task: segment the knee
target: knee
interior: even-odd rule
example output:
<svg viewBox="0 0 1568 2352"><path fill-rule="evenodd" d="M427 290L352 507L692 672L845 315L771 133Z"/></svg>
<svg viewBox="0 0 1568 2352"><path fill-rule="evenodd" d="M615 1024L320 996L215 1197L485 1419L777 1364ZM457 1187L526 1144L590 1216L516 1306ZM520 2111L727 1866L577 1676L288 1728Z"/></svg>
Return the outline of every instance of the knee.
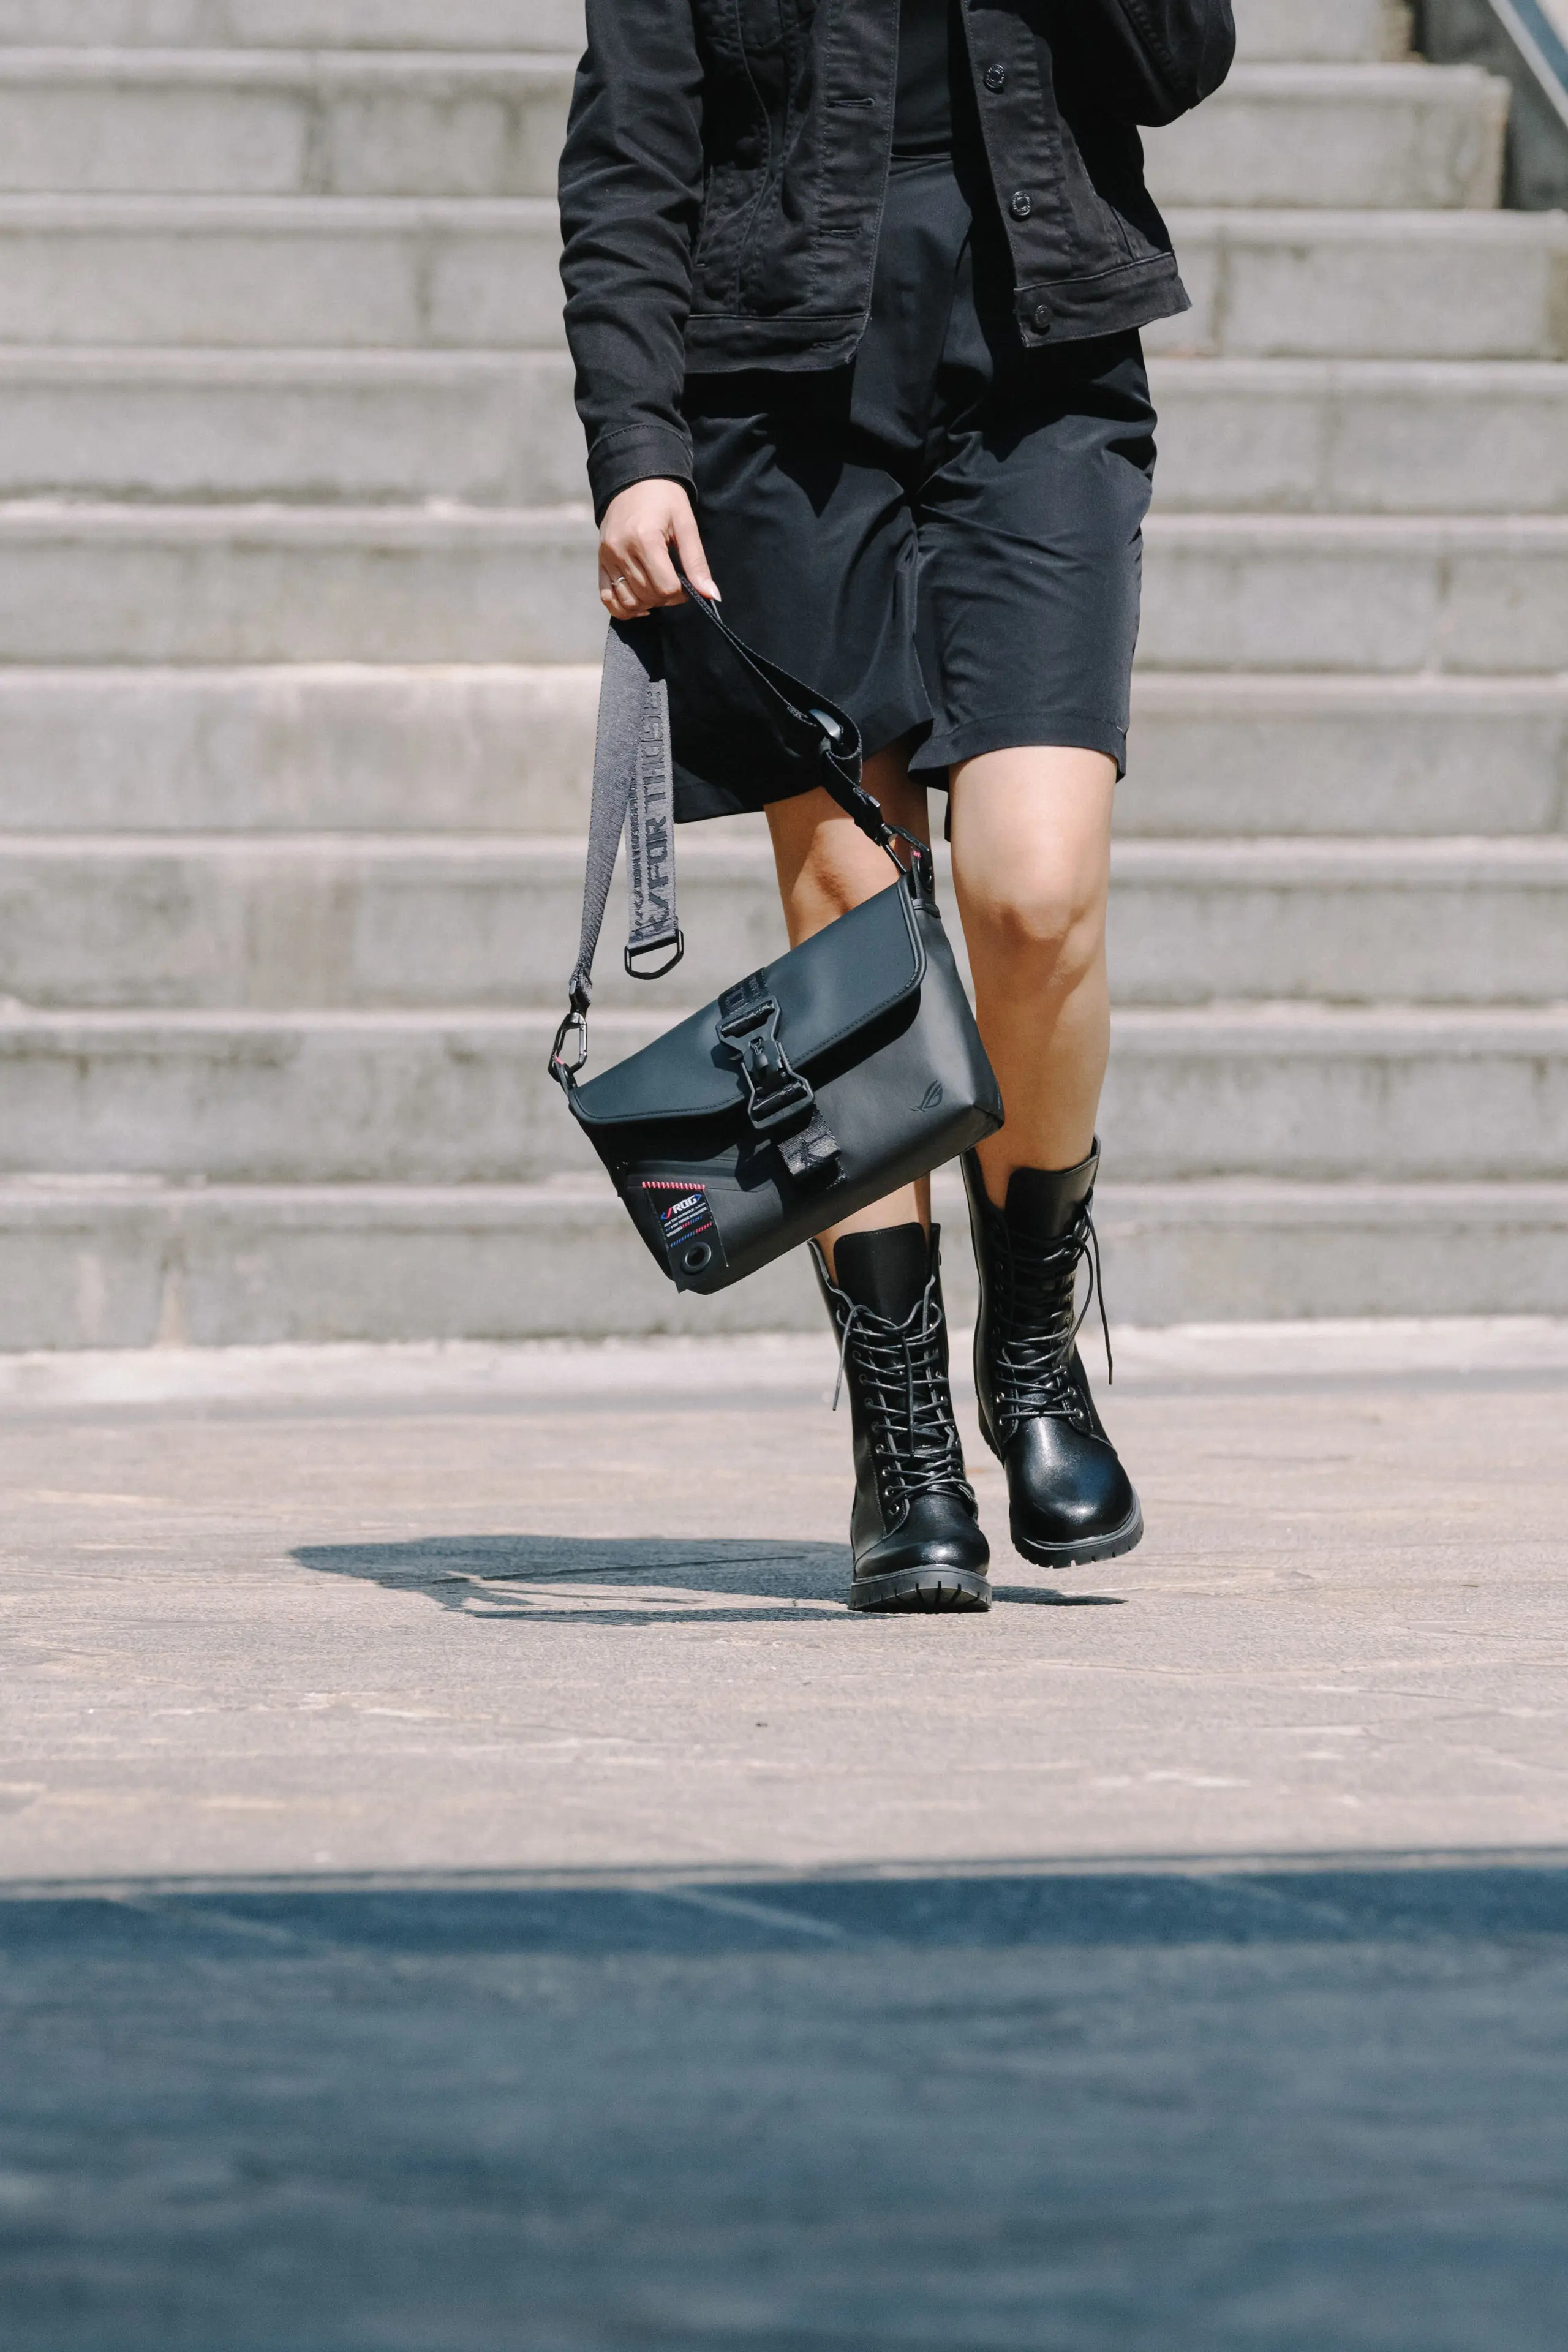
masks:
<svg viewBox="0 0 1568 2352"><path fill-rule="evenodd" d="M987 876L965 893L964 917L973 953L977 947L988 961L1016 972L1032 985L1068 994L1096 971L1104 950L1105 890L1101 876L1087 871L1024 866Z"/></svg>

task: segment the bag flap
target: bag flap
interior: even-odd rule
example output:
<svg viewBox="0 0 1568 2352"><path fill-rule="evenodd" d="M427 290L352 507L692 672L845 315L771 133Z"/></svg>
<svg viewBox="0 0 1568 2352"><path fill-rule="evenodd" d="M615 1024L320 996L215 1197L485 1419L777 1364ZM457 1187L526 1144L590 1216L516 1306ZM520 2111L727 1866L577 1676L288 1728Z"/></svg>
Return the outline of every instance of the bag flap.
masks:
<svg viewBox="0 0 1568 2352"><path fill-rule="evenodd" d="M925 955L906 884L901 881L845 915L755 975L755 994L772 996L780 1006L779 1040L792 1065L809 1078L813 1065L918 991L925 975ZM709 1118L732 1110L746 1100L738 1057L719 1036L720 1007L712 1003L646 1048L572 1092L573 1108L584 1124L600 1127L660 1119Z"/></svg>

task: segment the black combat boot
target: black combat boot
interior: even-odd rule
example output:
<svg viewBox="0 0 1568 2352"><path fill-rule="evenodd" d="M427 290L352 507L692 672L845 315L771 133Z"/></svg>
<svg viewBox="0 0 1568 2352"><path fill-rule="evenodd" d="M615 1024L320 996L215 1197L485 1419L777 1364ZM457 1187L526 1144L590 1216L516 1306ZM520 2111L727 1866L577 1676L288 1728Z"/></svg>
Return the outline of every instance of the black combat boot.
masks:
<svg viewBox="0 0 1568 2352"><path fill-rule="evenodd" d="M1143 1533L1140 1503L1094 1406L1075 1339L1082 1317L1074 1305L1079 1265L1089 1255L1092 1283L1099 1279L1091 1207L1099 1147L1078 1167L1058 1172L1018 1168L1010 1177L1005 1211L991 1202L977 1156L969 1152L963 1163L980 1280L980 1304L975 1333L975 1373L982 1433L1006 1469L1013 1543L1023 1557L1044 1566L1063 1566L1113 1558L1136 1547Z"/></svg>
<svg viewBox="0 0 1568 2352"><path fill-rule="evenodd" d="M836 1279L828 1275L823 1252L811 1244L818 1277L840 1344L841 1374L850 1395L857 1487L849 1533L855 1563L849 1606L870 1611L986 1610L991 1604L989 1547L979 1527L974 1495L967 1483L949 1388L947 1332L941 1294L938 1234L910 1224L841 1236L835 1248Z"/></svg>

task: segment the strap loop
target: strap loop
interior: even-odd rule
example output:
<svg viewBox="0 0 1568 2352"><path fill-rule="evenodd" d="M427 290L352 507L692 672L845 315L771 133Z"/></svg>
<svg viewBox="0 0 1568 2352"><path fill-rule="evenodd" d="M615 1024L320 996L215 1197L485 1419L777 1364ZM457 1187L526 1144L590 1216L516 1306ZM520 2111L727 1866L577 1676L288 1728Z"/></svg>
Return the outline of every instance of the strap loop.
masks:
<svg viewBox="0 0 1568 2352"><path fill-rule="evenodd" d="M655 981L664 976L679 963L685 953L684 934L677 925L672 931L651 939L629 940L624 951L625 969L629 977L639 982ZM651 969L642 969L639 959L667 949L673 949L667 961Z"/></svg>
<svg viewBox="0 0 1568 2352"><path fill-rule="evenodd" d="M795 1133L775 1139L776 1147L792 1179L802 1188L825 1185L837 1180L843 1170L838 1142L815 1106L809 1121Z"/></svg>

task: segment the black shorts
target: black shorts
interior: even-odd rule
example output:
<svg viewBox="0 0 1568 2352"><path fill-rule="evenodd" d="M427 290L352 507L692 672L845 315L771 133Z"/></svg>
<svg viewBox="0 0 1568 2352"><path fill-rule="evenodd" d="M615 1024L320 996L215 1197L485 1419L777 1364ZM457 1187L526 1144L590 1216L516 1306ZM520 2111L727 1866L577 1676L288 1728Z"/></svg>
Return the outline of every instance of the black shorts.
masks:
<svg viewBox="0 0 1568 2352"><path fill-rule="evenodd" d="M868 331L850 366L820 373L750 373L690 378L687 390L700 525L727 617L748 642L852 713L869 752L908 741L913 770L945 786L949 766L989 751L1041 743L1103 751L1123 770L1141 585L1142 526L1152 486L1154 419L1138 335L1130 333L1026 353L1012 327L1005 254L979 201L972 205L949 158L892 166Z"/></svg>

